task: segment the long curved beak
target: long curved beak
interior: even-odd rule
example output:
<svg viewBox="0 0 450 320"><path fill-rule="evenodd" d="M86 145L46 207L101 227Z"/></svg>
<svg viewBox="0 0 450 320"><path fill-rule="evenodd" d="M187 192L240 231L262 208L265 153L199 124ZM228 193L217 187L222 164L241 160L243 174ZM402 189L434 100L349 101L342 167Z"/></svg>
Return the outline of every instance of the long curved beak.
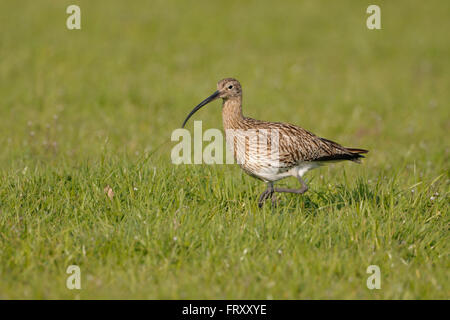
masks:
<svg viewBox="0 0 450 320"><path fill-rule="evenodd" d="M204 106L219 97L220 93L221 92L217 91L210 96L204 100L191 111L188 115L184 121L182 125L182 127L183 129L185 125L192 115L195 113Z"/></svg>

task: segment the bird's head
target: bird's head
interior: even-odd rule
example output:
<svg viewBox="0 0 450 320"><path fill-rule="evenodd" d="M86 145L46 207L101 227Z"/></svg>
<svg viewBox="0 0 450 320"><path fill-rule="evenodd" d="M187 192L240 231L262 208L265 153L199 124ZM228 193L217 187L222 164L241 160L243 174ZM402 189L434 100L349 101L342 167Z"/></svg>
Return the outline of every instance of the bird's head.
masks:
<svg viewBox="0 0 450 320"><path fill-rule="evenodd" d="M191 116L195 113L201 108L207 104L219 98L221 98L224 100L241 97L242 93L242 89L239 81L233 78L227 78L220 80L217 84L217 89L214 93L204 100L193 109L188 115L184 121L182 126L183 128Z"/></svg>
<svg viewBox="0 0 450 320"><path fill-rule="evenodd" d="M238 80L231 78L226 78L222 80L220 80L217 84L217 92L219 92L219 96L218 97L223 99L227 99L235 97L240 97L242 93L242 89L240 84Z"/></svg>

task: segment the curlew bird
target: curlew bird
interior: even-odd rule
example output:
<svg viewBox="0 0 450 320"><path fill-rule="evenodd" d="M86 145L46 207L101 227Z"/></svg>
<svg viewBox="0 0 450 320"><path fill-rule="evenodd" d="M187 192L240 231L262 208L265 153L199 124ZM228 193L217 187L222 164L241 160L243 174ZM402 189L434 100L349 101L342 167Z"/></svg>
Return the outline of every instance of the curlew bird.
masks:
<svg viewBox="0 0 450 320"><path fill-rule="evenodd" d="M358 162L368 150L344 147L333 141L319 137L300 127L286 123L261 121L244 116L242 112L242 89L238 80L231 78L226 78L218 82L216 91L193 109L184 120L182 127L186 124L190 117L201 108L212 101L219 98L223 99L222 110L223 127L225 131L227 144L233 152L236 161L246 173L267 183L267 188L260 196L258 202L260 208L267 199L272 198L272 205L276 205L276 199L275 192L302 194L306 192L308 188L302 176L308 171L330 162L347 160ZM290 176L297 178L301 185L300 189L274 188L274 182Z"/></svg>

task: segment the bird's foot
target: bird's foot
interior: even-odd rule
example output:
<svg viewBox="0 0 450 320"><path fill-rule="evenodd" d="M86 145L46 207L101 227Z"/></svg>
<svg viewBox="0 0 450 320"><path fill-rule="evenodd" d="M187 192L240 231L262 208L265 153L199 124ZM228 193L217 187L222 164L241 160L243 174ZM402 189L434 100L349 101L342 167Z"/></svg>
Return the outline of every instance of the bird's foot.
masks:
<svg viewBox="0 0 450 320"><path fill-rule="evenodd" d="M259 198L258 203L259 208L263 208L262 207L265 201L269 198L271 198L273 208L274 207L276 207L277 203L277 198L275 194L275 190L274 189L270 189L268 188L261 194Z"/></svg>

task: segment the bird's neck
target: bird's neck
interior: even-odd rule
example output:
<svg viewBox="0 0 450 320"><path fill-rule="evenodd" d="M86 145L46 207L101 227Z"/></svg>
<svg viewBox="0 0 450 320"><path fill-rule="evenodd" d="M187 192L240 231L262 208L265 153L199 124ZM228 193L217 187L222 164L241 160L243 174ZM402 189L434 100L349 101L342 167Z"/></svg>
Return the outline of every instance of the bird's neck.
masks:
<svg viewBox="0 0 450 320"><path fill-rule="evenodd" d="M224 129L237 129L244 118L242 112L242 97L238 96L239 97L235 97L229 98L223 101L222 113L223 123Z"/></svg>

